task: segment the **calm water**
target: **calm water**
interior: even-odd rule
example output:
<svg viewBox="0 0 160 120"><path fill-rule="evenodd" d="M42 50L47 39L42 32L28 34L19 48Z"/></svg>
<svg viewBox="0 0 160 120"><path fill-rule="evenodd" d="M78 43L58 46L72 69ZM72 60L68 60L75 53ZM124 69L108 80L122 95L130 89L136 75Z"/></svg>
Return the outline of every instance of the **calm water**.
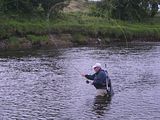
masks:
<svg viewBox="0 0 160 120"><path fill-rule="evenodd" d="M4 52L0 52L0 120L98 120L160 120L160 47L160 43L142 43L136 44L130 43L128 48L124 45L114 45L103 48L91 47L86 47L68 48L56 50L42 50L11 52L12 51ZM111 78L115 94L110 100L103 98L97 98L95 95L96 92L93 86L85 83L85 79L81 77L78 71L85 73L93 73L91 66L97 62L101 62L104 67L106 65Z"/></svg>

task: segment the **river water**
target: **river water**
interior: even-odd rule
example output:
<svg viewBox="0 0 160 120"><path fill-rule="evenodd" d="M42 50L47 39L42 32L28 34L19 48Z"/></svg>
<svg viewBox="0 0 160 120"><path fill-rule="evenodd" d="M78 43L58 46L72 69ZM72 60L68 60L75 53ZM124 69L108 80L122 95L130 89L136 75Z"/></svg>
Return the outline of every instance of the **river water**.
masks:
<svg viewBox="0 0 160 120"><path fill-rule="evenodd" d="M102 48L94 47L79 47L67 48L56 50L56 49L24 51L0 51L0 120L98 120L160 120L160 47L160 43L129 43L128 47L124 44L119 44L108 46ZM115 94L111 99L96 97L96 90L92 85L86 84L85 79L78 73L81 72L90 74L94 72L91 67L97 62L100 62L106 70L107 69L112 80L113 87Z"/></svg>

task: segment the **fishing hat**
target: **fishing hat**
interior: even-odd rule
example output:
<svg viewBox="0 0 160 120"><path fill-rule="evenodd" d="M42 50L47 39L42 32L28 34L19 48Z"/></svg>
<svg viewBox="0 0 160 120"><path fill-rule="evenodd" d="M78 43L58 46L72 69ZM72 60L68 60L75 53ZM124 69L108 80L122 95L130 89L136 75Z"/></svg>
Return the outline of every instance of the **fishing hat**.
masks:
<svg viewBox="0 0 160 120"><path fill-rule="evenodd" d="M101 64L99 63L96 63L93 67L92 65L93 70L95 67L100 67L101 69Z"/></svg>

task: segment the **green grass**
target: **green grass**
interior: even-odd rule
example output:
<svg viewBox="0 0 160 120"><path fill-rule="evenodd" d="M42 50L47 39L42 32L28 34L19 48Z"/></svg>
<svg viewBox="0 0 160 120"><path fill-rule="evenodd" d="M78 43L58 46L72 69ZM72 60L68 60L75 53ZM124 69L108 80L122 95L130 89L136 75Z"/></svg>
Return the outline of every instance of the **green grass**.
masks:
<svg viewBox="0 0 160 120"><path fill-rule="evenodd" d="M45 41L49 40L49 37L46 35L27 35L27 37L25 37L33 43L40 42L41 41Z"/></svg>
<svg viewBox="0 0 160 120"><path fill-rule="evenodd" d="M15 36L19 36L24 37L22 36L27 36L27 40L28 39L33 42L47 40L47 35L51 33L68 33L72 34L74 38L77 38L77 41L81 41L86 42L83 40L85 35L86 36L97 36L98 33L100 33L101 37L118 38L122 39L126 38L128 39L143 38L152 37L156 39L160 39L160 17L158 16L155 18L151 20L151 19L142 23L134 23L126 22L118 20L107 20L103 18L88 16L84 14L78 13L71 13L69 14L65 14L63 18L58 20L52 20L49 22L43 19L44 20L33 19L35 20L30 20L22 19L24 20L4 19L0 19L0 39L15 39L12 41L16 41L17 40L13 37Z"/></svg>
<svg viewBox="0 0 160 120"><path fill-rule="evenodd" d="M12 45L20 44L18 43L20 42L19 39L15 36L11 36L10 38L9 36L8 43L10 43Z"/></svg>
<svg viewBox="0 0 160 120"><path fill-rule="evenodd" d="M73 37L72 43L73 41L73 43L77 43L79 45L83 45L87 44L87 41L86 36L82 35L84 34L78 33L76 33L72 35Z"/></svg>

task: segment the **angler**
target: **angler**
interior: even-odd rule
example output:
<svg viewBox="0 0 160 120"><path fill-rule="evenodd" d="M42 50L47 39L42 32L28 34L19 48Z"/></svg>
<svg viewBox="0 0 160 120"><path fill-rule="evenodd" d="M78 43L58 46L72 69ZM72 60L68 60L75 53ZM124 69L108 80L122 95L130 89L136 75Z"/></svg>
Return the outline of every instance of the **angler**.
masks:
<svg viewBox="0 0 160 120"><path fill-rule="evenodd" d="M112 87L111 80L108 75L108 72L105 70L103 70L100 63L96 63L92 68L94 69L95 73L92 75L85 74L81 74L82 76L88 79L93 81L92 84L96 88L97 92L97 96L107 96L105 95L112 96L114 93Z"/></svg>

